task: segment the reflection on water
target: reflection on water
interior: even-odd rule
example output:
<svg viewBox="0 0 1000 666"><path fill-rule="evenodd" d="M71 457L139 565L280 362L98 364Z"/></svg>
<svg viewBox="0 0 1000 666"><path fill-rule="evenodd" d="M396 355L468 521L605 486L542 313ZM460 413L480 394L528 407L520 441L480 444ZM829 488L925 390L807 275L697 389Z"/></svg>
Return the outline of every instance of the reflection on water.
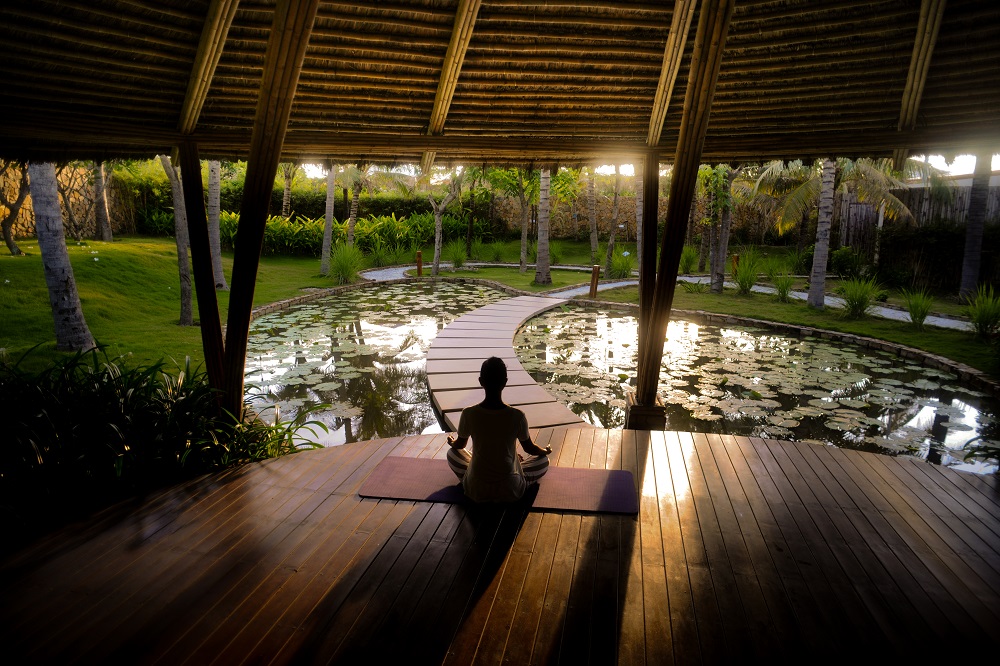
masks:
<svg viewBox="0 0 1000 666"><path fill-rule="evenodd" d="M329 405L311 416L329 426L330 434L317 433L319 441L326 446L368 439L440 431L428 397L424 367L426 351L440 329L461 314L508 296L492 289L442 283L376 285L349 291L258 318L251 325L245 374L248 397L265 418L274 419L275 407L281 419L291 419L300 408L320 404Z"/></svg>
<svg viewBox="0 0 1000 666"><path fill-rule="evenodd" d="M659 392L668 409L669 429L808 441L883 453L907 454L970 471L985 473L996 471L1000 437L998 401L960 385L952 373L922 367L888 353L815 338L798 339L782 336L766 330L742 327L722 328L679 321L670 322L660 375ZM587 421L602 427L619 428L624 424L625 389L635 384L637 322L634 317L580 309L547 312L531 321L514 340L522 365L535 379Z"/></svg>

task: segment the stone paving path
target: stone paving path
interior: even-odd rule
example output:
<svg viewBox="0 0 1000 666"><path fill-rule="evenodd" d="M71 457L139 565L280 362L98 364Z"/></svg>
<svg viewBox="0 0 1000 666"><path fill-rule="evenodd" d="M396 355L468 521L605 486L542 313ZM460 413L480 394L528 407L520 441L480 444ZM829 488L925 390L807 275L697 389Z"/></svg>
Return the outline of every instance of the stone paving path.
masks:
<svg viewBox="0 0 1000 666"><path fill-rule="evenodd" d="M955 330L972 331L972 326L968 321L955 318L930 315L925 319L925 325ZM377 281L406 278L405 271L414 269L414 265L369 270L363 273L364 277ZM584 284L538 295L544 298L568 299L589 293L589 284ZM899 309L875 305L871 310L871 314L878 317L905 322L910 320L907 312ZM617 281L599 283L598 291L627 286L634 286L638 284L638 280L621 280ZM826 295L825 302L828 307L841 309L845 306L841 297ZM709 278L704 276L678 276L679 281L694 283L708 283ZM754 293L775 294L775 288L758 285L753 287ZM807 300L807 293L795 291L790 293L790 297L799 300ZM563 269L589 271L588 267L559 266ZM469 266L493 265L505 265L512 266L517 264L486 264L470 263ZM726 281L726 287L735 288L735 284ZM446 266L450 268L450 264L442 262L442 267Z"/></svg>

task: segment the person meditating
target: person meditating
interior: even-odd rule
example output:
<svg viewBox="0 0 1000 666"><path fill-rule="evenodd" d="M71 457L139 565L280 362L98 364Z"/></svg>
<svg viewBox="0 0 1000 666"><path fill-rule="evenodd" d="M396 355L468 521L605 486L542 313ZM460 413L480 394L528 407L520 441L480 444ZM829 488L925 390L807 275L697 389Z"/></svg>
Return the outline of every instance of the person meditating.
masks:
<svg viewBox="0 0 1000 666"><path fill-rule="evenodd" d="M501 396L507 382L507 367L499 357L491 357L482 363L479 381L485 392L485 399L479 404L465 408L461 414L457 437L449 436L447 457L450 468L461 480L465 495L475 502L511 502L522 498L530 483L537 481L547 470L552 447L540 448L531 441L526 417L522 411L504 403ZM528 458L523 457L515 451L515 440L519 441ZM470 437L474 443L473 454L465 449Z"/></svg>

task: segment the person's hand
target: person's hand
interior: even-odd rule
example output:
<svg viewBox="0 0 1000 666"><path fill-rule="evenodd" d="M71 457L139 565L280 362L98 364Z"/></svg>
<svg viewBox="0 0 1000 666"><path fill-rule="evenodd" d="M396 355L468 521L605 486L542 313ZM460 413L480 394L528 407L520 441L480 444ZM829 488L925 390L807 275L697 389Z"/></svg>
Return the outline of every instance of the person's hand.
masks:
<svg viewBox="0 0 1000 666"><path fill-rule="evenodd" d="M454 447L456 440L455 436L451 435L448 435L447 440L446 440L449 446Z"/></svg>
<svg viewBox="0 0 1000 666"><path fill-rule="evenodd" d="M547 446L543 449L543 454L547 456L551 454L552 450L551 446Z"/></svg>

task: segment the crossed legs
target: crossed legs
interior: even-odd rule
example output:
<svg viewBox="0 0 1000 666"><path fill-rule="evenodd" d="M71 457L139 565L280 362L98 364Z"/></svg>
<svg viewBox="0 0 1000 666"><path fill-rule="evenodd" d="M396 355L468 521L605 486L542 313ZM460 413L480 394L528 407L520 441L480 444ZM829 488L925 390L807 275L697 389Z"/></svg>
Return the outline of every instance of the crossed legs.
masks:
<svg viewBox="0 0 1000 666"><path fill-rule="evenodd" d="M526 479L530 483L536 482L546 473L549 463L548 456L542 455L540 456L531 456L524 458L521 462L521 466ZM466 449L448 448L447 457L449 466L459 479L463 479L473 455Z"/></svg>

